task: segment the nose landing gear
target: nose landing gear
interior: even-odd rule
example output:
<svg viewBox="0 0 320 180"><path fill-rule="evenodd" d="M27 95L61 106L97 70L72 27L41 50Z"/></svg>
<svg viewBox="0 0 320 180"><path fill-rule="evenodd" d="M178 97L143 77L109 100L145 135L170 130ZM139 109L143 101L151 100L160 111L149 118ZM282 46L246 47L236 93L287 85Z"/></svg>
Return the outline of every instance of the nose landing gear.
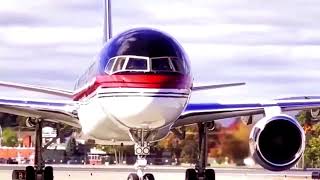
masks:
<svg viewBox="0 0 320 180"><path fill-rule="evenodd" d="M146 133L143 129L136 132L131 132L131 136L133 140L135 140L136 143L134 149L135 147L135 155L137 155L137 159L135 165L136 170L137 168L137 173L130 173L127 179L128 180L155 180L154 175L150 173L144 173L145 168L146 170L147 165L147 161L146 156L150 154L150 144L147 140L147 139L150 134L150 132L148 132Z"/></svg>

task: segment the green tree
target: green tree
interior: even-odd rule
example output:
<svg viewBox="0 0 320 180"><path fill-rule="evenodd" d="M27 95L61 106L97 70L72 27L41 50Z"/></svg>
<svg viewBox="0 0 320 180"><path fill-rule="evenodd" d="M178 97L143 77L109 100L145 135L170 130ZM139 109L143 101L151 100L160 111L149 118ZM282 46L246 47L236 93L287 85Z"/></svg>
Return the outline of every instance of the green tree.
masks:
<svg viewBox="0 0 320 180"><path fill-rule="evenodd" d="M16 147L18 144L18 140L16 132L14 131L10 128L5 128L2 133L2 145L10 147Z"/></svg>
<svg viewBox="0 0 320 180"><path fill-rule="evenodd" d="M316 168L320 167L320 124L313 120L310 114L310 111L301 111L297 116L297 118L301 125L305 131L306 137L306 146L305 150L304 155L303 167L308 168Z"/></svg>
<svg viewBox="0 0 320 180"><path fill-rule="evenodd" d="M307 142L307 144L304 156L305 159L304 164L305 162L305 167L311 168L319 168L320 166L320 141L319 137L311 137ZM315 125L318 126L320 125Z"/></svg>

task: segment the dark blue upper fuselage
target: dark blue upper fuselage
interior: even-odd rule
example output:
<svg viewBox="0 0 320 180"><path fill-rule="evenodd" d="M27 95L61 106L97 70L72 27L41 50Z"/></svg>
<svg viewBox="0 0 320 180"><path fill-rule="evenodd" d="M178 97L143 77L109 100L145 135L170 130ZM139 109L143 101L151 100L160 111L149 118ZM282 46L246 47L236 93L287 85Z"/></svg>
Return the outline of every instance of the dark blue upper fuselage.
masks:
<svg viewBox="0 0 320 180"><path fill-rule="evenodd" d="M187 57L183 49L175 39L164 33L157 30L152 29L148 28L136 28L124 32L116 36L106 43L101 50L97 59L82 76L78 80L75 89L81 88L84 85L91 81L95 76L105 74L105 68L108 62L112 57L125 55L129 55L150 57L165 57L163 56L177 57L184 62L187 70L191 68Z"/></svg>

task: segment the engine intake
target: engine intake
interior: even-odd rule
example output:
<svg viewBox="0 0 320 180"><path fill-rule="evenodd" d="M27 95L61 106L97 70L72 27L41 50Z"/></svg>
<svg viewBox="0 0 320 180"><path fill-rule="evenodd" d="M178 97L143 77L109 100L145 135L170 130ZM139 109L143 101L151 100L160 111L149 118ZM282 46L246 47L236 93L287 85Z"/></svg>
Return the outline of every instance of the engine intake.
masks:
<svg viewBox="0 0 320 180"><path fill-rule="evenodd" d="M276 116L270 117L266 117L260 120L253 128L250 134L250 149L254 160L266 169L273 171L279 171L286 170L290 168L295 165L302 155L305 148L305 135L303 130L299 123L294 118L287 115L282 114Z"/></svg>

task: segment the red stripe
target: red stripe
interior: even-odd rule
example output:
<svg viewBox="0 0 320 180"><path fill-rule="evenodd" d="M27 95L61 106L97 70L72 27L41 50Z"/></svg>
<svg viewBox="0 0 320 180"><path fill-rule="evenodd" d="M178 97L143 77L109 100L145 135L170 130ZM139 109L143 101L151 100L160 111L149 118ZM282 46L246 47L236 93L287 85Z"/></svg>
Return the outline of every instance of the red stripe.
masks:
<svg viewBox="0 0 320 180"><path fill-rule="evenodd" d="M101 75L96 77L94 84L87 88L74 95L73 99L78 100L91 94L95 92L98 87L111 88L155 88L159 89L163 88L164 89L168 88L177 89L191 88L191 77L186 75L149 75L151 74L143 75L137 75L131 74L129 75Z"/></svg>

